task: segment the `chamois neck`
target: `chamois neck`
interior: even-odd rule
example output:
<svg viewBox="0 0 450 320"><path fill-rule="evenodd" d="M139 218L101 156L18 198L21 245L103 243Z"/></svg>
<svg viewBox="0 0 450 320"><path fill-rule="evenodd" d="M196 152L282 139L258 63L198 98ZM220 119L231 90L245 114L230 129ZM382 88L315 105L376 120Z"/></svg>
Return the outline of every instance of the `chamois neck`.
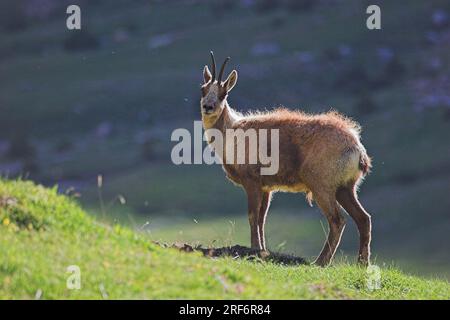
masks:
<svg viewBox="0 0 450 320"><path fill-rule="evenodd" d="M229 106L228 102L225 101L225 105L223 110L219 116L215 117L202 116L203 124L205 130L212 128L218 129L222 131L228 128L232 128L235 123L239 120L241 116L234 110Z"/></svg>

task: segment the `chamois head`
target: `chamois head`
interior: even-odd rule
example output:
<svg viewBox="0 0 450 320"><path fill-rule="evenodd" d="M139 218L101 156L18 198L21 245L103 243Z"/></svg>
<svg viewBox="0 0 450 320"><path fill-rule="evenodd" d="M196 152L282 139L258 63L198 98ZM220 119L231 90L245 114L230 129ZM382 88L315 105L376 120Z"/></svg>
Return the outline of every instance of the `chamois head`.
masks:
<svg viewBox="0 0 450 320"><path fill-rule="evenodd" d="M235 85L237 81L237 71L233 70L229 75L226 80L222 82L222 78L226 64L230 58L226 58L221 68L217 80L216 77L216 65L213 53L211 50L212 68L212 74L206 64L203 71L204 82L201 87L202 95L201 102L200 100L202 115L205 116L216 116L220 115L225 105L225 102L228 94Z"/></svg>

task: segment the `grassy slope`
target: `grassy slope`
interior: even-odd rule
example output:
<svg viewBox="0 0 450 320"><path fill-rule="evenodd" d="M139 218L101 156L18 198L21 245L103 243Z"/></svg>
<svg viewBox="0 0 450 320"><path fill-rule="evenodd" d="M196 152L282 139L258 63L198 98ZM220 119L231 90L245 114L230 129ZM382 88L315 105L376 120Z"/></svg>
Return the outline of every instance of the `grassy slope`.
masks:
<svg viewBox="0 0 450 320"><path fill-rule="evenodd" d="M0 62L0 108L7 117L0 117L0 131L7 127L33 123L33 130L47 137L39 142L38 158L39 176L43 181L91 177L87 184L93 186L83 192L84 203L94 209L98 207L96 173L105 173L104 199L109 203L119 194L126 197L128 208L109 206L124 216L125 208L136 219L153 220L158 216L166 218L171 226L153 235L168 241L174 239L207 243L217 239L219 233L203 232L222 225L227 238L228 220L239 216L234 241L242 244L248 237L243 192L225 181L221 169L189 166L174 169L172 164L144 164L140 158L140 146L133 143L134 129L149 125L137 123L139 110L150 110L152 115L189 119L180 126L192 127L192 117L198 118L198 85L202 65L208 61L207 52L213 48L219 56L232 55L231 65L238 68L242 77L230 100L238 107L274 106L280 103L314 112L332 106L351 115L358 95L333 88L332 84L338 72L326 63L312 70L292 68L289 62L298 52L307 51L315 55L321 65L326 50L346 43L354 49L353 57L371 74L379 72L376 55L377 47L391 47L408 68L407 76L395 84L372 93L378 107L377 112L356 117L364 126L363 139L375 163L374 172L363 186L361 198L374 217L374 252L384 259L394 256L405 260L404 267L411 265L412 254L426 268L438 265L440 274L448 274L448 253L441 245L448 237L449 179L448 124L436 109L422 114L412 113L411 91L406 84L409 79L421 78L424 61L435 56L441 57L444 71L449 69L448 49L422 45L433 9L449 9L447 1L411 1L407 5L383 0L383 33L367 32L363 27L364 2L353 0L342 6L302 13L289 13L283 10L259 14L236 8L219 19L202 5L164 4L141 2L112 5L112 1L83 9L83 27L106 40L100 50L72 53L62 51L62 41L69 33L65 28L64 15L52 20L41 21L21 33L0 33L0 47L12 50L14 54ZM287 240L287 250L298 250L302 254L317 254L323 235L319 221L315 221L316 236L307 233L301 220L278 218L277 207L289 203L290 215L300 216L312 210L302 208L303 198L293 195L277 196L269 219L269 238L274 234L270 229L286 231L270 243L274 247ZM132 125L128 129L105 141L83 136L104 119ZM282 52L276 57L253 57L250 53L253 44L264 41L279 43ZM174 33L176 38L173 44L153 50L148 50L148 41L153 35ZM130 25L135 25L137 32L131 32L129 42L117 43L111 40L114 30ZM54 147L66 134L76 147L66 155L55 154ZM170 155L169 133L180 124L164 123L168 128L162 135L162 144L168 149L160 154ZM210 226L198 214L218 215L226 212L225 222L212 220ZM200 219L200 225L189 223L174 225L174 216ZM417 182L397 183L398 178L416 176ZM305 248L305 241L315 239L311 249ZM271 67L255 77L252 73L260 67L264 70ZM275 28L272 23L280 19L285 22ZM341 247L349 253L345 247L349 226ZM183 237L175 233L184 229ZM74 113L73 109L81 109L81 114ZM226 194L227 202L222 201L222 194ZM310 90L301 89L307 83ZM45 50L35 50L42 45Z"/></svg>
<svg viewBox="0 0 450 320"><path fill-rule="evenodd" d="M46 189L29 182L0 180L0 246L3 252L0 256L0 298L34 298L38 291L42 291L42 298L48 299L69 298L226 298L288 298L292 299L307 298L389 298L393 299L430 298L450 298L450 285L444 281L422 279L406 275L392 268L382 269L382 289L371 292L366 289L366 274L364 269L349 264L340 264L324 269L310 266L288 267L273 264L227 259L210 260L193 254L180 253L171 249L163 249L154 245L143 235L117 225L111 226L101 224L84 213L74 201L58 194L56 189ZM77 265L81 268L82 290L66 290L66 268L70 265Z"/></svg>

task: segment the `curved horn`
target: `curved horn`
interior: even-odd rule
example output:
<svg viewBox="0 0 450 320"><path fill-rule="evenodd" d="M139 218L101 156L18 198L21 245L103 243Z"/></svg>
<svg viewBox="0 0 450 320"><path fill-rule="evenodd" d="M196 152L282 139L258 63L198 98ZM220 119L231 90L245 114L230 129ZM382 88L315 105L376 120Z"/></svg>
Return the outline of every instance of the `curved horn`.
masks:
<svg viewBox="0 0 450 320"><path fill-rule="evenodd" d="M221 68L218 79L218 83L220 84L222 79L223 74L225 67L225 66L230 59L230 57L227 57L224 62Z"/></svg>
<svg viewBox="0 0 450 320"><path fill-rule="evenodd" d="M216 77L216 64L214 56L213 51L210 51L211 58L212 62L212 82L214 82Z"/></svg>

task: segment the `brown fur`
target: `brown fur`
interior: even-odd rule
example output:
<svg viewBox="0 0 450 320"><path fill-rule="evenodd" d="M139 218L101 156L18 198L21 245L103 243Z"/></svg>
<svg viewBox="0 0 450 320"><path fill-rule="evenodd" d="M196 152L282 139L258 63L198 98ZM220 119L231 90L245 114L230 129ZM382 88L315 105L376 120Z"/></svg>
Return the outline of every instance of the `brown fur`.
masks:
<svg viewBox="0 0 450 320"><path fill-rule="evenodd" d="M279 172L274 175L260 175L261 164L225 164L227 159L223 159L223 167L228 178L245 189L248 197L248 210L251 229L251 243L253 248L266 250L264 231L264 225L273 192L281 191L292 192L305 192L310 203L314 199L323 212L329 223L330 229L328 239L315 263L326 266L332 259L339 243L346 222L341 213L341 204L357 223L361 239L359 261L368 264L370 257L370 217L357 200L356 189L358 184L371 168L371 162L359 138L360 126L355 122L334 111L313 115L281 108L270 112L249 114L244 116L236 114L227 103L225 94L223 99L209 96L207 102L215 101L214 110L211 114L203 114L203 122L205 129L214 128L220 130L225 135L226 129L279 129ZM226 81L221 84L210 82L203 85L202 104L212 85L218 85L218 95L223 95L223 91L227 86ZM227 144L225 140L223 154L225 158ZM248 159L248 144L246 150Z"/></svg>

